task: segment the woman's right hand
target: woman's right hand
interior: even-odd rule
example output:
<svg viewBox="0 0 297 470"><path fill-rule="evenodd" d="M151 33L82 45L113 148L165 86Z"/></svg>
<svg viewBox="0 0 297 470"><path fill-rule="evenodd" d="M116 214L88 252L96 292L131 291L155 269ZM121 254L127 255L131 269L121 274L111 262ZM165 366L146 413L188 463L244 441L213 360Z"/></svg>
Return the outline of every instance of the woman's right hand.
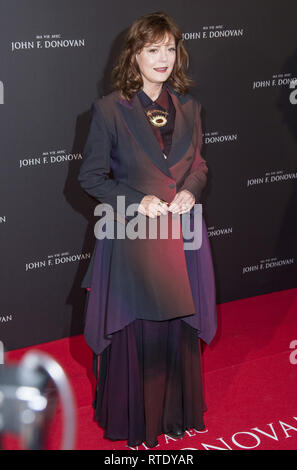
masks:
<svg viewBox="0 0 297 470"><path fill-rule="evenodd" d="M140 203L138 207L138 212L139 212L144 215L154 218L160 215L161 214L165 215L168 213L168 209L167 202L163 201L156 196L152 195L147 195L145 196L144 196Z"/></svg>

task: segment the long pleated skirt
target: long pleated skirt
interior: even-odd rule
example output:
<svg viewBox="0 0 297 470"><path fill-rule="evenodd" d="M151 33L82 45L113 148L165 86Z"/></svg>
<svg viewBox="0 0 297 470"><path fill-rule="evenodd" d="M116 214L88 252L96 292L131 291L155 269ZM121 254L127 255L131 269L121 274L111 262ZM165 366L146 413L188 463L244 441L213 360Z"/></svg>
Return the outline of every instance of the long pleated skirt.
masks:
<svg viewBox="0 0 297 470"><path fill-rule="evenodd" d="M181 429L192 429L201 430L205 429L203 414L206 410L201 363L201 350L197 330L179 318L166 321L155 321L136 319L121 330L113 334L111 344L103 350L100 356L94 356L94 370L97 380L94 402L95 419L105 430L104 436L111 440L126 440L130 448L144 443L151 448L158 444L158 436Z"/></svg>

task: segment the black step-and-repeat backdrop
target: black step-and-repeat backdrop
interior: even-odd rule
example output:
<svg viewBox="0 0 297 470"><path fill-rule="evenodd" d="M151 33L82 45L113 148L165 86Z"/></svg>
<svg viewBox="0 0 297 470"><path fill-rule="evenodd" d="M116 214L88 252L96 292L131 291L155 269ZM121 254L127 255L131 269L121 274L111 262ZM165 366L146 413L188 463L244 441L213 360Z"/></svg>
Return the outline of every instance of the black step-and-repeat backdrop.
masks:
<svg viewBox="0 0 297 470"><path fill-rule="evenodd" d="M121 46L125 32L134 19L146 13L163 10L173 16L182 31L191 60L190 73L197 83L192 93L203 105L204 156L209 166L208 184L203 195L203 209L214 259L218 303L249 297L297 286L297 184L297 83L293 82L297 75L297 4L291 0L238 1L234 0L161 0L148 2L111 0L104 2L97 0L8 0L2 0L0 18L0 48L1 58L0 77L1 157L0 170L1 188L0 211L1 259L0 339L8 350L82 333L84 316L85 291L79 287L88 265L95 242L93 230L95 219L93 212L97 203L80 188L77 178L90 119L90 108L92 101L110 91L110 72Z"/></svg>

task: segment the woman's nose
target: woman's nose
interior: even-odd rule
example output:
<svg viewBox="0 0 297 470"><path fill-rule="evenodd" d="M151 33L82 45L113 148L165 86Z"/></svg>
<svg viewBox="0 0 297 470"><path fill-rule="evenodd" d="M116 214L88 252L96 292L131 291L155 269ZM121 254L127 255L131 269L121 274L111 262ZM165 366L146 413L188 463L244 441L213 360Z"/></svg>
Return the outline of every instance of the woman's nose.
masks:
<svg viewBox="0 0 297 470"><path fill-rule="evenodd" d="M160 55L160 59L165 62L167 61L168 54L167 50L161 50Z"/></svg>

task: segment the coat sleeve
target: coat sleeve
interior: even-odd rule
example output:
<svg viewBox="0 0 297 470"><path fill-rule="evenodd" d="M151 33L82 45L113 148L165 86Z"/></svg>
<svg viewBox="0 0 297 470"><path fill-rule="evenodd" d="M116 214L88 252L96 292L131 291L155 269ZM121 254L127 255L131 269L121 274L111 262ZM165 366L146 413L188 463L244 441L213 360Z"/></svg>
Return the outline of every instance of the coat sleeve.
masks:
<svg viewBox="0 0 297 470"><path fill-rule="evenodd" d="M190 172L187 176L182 186L179 191L186 189L194 195L196 204L199 201L202 191L206 185L208 169L205 158L204 160L201 155L202 143L201 109L202 108L201 104L197 102L196 119L195 125L197 126L198 132L198 139L196 148L195 153L195 157L191 167Z"/></svg>
<svg viewBox="0 0 297 470"><path fill-rule="evenodd" d="M82 154L83 159L78 176L78 180L81 186L88 194L92 196L100 202L110 204L116 212L117 208L117 196L125 196L125 209L130 204L135 203L140 204L141 201L145 194L125 184L109 177L110 169L110 157L112 146L112 136L107 126L102 112L97 102L93 101L91 111L91 120L90 127L85 145Z"/></svg>

